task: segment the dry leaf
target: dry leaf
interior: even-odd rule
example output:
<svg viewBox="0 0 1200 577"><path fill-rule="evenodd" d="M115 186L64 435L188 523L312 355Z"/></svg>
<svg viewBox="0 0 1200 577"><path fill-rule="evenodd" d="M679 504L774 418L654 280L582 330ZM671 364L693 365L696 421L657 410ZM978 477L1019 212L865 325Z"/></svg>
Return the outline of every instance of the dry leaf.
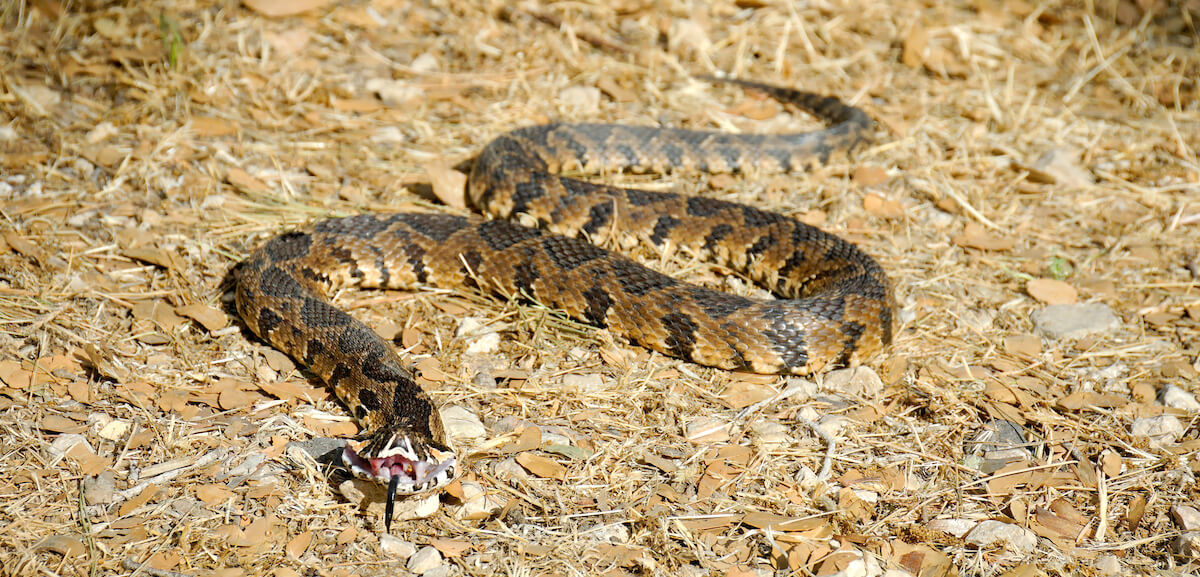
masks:
<svg viewBox="0 0 1200 577"><path fill-rule="evenodd" d="M899 202L881 197L872 193L864 196L863 203L863 209L873 216L887 219L898 218L904 215L903 207Z"/></svg>
<svg viewBox="0 0 1200 577"><path fill-rule="evenodd" d="M292 559L300 559L308 549L313 537L312 531L306 531L301 533L289 541L285 548L288 557Z"/></svg>
<svg viewBox="0 0 1200 577"><path fill-rule="evenodd" d="M731 409L741 409L770 398L775 395L775 391L769 386L762 384L740 381L732 382L724 392L721 398Z"/></svg>
<svg viewBox="0 0 1200 577"><path fill-rule="evenodd" d="M1030 280L1025 287L1028 293L1036 299L1044 303L1053 305L1058 304L1074 304L1077 300L1078 294L1075 288L1068 283L1053 279L1039 278Z"/></svg>
<svg viewBox="0 0 1200 577"><path fill-rule="evenodd" d="M212 332L220 330L228 326L229 320L226 314L220 310L210 306L201 304L192 304L177 308L176 312L184 316L192 319L201 324L207 331Z"/></svg>
<svg viewBox="0 0 1200 577"><path fill-rule="evenodd" d="M515 461L531 473L542 478L560 480L565 480L566 474L566 468L553 460L530 452L524 452L519 454L515 457Z"/></svg>
<svg viewBox="0 0 1200 577"><path fill-rule="evenodd" d="M953 243L959 246L984 250L1002 251L1011 249L1016 244L1014 239L997 236L989 232L981 225L975 222L969 222L965 225L963 233L953 238Z"/></svg>
<svg viewBox="0 0 1200 577"><path fill-rule="evenodd" d="M190 122L191 129L195 132L196 136L203 137L219 137L237 134L237 125L228 120L214 117L193 117Z"/></svg>
<svg viewBox="0 0 1200 577"><path fill-rule="evenodd" d="M887 171L882 167L871 165L860 165L854 169L851 177L854 182L862 186L870 186L886 182L889 178Z"/></svg>
<svg viewBox="0 0 1200 577"><path fill-rule="evenodd" d="M215 484L205 484L196 488L196 497L201 501L209 505L219 505L234 497L235 493L229 489L225 485Z"/></svg>
<svg viewBox="0 0 1200 577"><path fill-rule="evenodd" d="M442 161L436 161L423 165L430 178L434 194L446 205L456 208L467 208L466 190L467 175L453 169L451 165Z"/></svg>
<svg viewBox="0 0 1200 577"><path fill-rule="evenodd" d="M328 5L331 0L243 0L243 4L248 8L265 16L272 17L283 17L296 15Z"/></svg>
<svg viewBox="0 0 1200 577"><path fill-rule="evenodd" d="M242 169L234 167L230 169L227 175L228 182L245 193L254 194L262 194L270 189L267 184Z"/></svg>

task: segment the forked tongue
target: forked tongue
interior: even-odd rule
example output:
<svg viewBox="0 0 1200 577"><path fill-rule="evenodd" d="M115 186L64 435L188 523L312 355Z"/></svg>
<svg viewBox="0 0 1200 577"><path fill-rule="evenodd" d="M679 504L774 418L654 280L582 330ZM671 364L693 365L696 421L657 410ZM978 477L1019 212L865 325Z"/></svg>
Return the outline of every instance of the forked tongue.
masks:
<svg viewBox="0 0 1200 577"><path fill-rule="evenodd" d="M385 516L385 531L390 534L390 526L394 511L394 506L395 498L400 478L399 474L391 477L389 484L386 497Z"/></svg>

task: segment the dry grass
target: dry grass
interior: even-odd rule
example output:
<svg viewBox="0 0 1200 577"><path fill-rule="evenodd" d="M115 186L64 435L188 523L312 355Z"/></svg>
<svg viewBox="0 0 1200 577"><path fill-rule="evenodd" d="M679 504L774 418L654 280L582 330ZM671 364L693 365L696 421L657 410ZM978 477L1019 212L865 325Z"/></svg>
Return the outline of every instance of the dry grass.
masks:
<svg viewBox="0 0 1200 577"><path fill-rule="evenodd" d="M380 505L348 504L338 475L285 448L288 441L353 432L319 384L220 314L224 273L266 237L324 216L427 205L428 167L461 161L504 130L550 119L771 130L813 127L812 120L728 88L690 81L686 74L716 71L835 94L865 107L881 126L875 147L811 173L763 180L708 178L722 195L824 223L880 259L896 281L906 323L893 350L873 364L886 386L857 395L809 387L808 381L725 374L649 354L531 306L444 292L343 294L338 302L412 347L438 400L478 415L487 426L462 480L430 518L399 523L392 532L403 541L439 548L452 572L483 575L664 575L827 574L857 558L923 575L1004 573L1026 562L1052 573L1090 572L1113 563L1135 572L1196 571L1197 558L1174 553L1172 506L1200 501L1197 414L1158 405L1154 395L1169 384L1200 393L1200 188L1197 29L1187 5L1103 1L1096 7L1025 2L720 1L711 5L665 0L548 4L510 12L497 3L362 1L323 7L300 17L268 19L233 2L60 3L16 0L0 13L0 445L0 573L37 576L125 573L142 561L157 574L395 575L407 562L381 543ZM1033 278L1058 278L1118 313L1120 328L1076 341L1033 337L1032 312L1043 307L1025 288ZM1027 460L999 474L981 471L973 448L986 423L998 417L1020 422L1031 445ZM1040 535L1034 554L973 544L936 528L944 519L1005 519ZM455 334L465 315L491 322L502 334L500 352L483 360L464 354L473 338ZM1056 150L1095 183L1049 182L1026 168ZM1136 418L1176 415L1184 433L1158 444L1130 432ZM827 447L795 418L818 419L836 435L829 478L818 478ZM81 487L107 469L116 483L109 505L81 497ZM670 273L722 282L723 274L680 257L661 263ZM472 488L481 488L502 507L478 519L461 517ZM733 408L783 389L791 396L745 412ZM696 179L672 176L665 186L697 191ZM715 438L688 441L689 429L717 427Z"/></svg>

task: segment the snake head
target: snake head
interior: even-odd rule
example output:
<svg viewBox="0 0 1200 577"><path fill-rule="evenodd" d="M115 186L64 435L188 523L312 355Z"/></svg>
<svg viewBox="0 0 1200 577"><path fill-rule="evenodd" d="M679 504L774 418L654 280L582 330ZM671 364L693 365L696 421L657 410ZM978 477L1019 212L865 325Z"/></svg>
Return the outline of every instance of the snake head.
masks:
<svg viewBox="0 0 1200 577"><path fill-rule="evenodd" d="M437 489L450 483L456 476L457 462L455 453L443 445L418 439L415 443L408 435L395 435L383 443L369 442L360 452L347 443L343 451L342 460L346 467L357 477L387 486L385 518L385 528L390 531L390 524L394 508L395 496L421 493Z"/></svg>

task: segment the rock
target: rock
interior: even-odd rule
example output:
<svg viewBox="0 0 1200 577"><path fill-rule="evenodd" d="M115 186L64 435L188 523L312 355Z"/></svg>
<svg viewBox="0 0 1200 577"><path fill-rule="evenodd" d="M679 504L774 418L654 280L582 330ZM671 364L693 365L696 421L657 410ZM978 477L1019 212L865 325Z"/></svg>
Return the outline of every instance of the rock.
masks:
<svg viewBox="0 0 1200 577"><path fill-rule="evenodd" d="M433 492L426 495L414 495L406 497L397 497L394 507L393 522L429 518L437 512L441 504L438 492ZM382 496L379 501L370 503L369 510L378 506L381 518L386 505L385 500L386 496L385 487L378 485Z"/></svg>
<svg viewBox="0 0 1200 577"><path fill-rule="evenodd" d="M341 456L346 444L346 440L337 438L316 437L305 441L292 441L285 446L288 451L297 450L302 451L319 463L341 463Z"/></svg>
<svg viewBox="0 0 1200 577"><path fill-rule="evenodd" d="M1184 531L1200 531L1200 510L1194 507L1185 505L1176 505L1171 508L1170 513L1172 518L1177 526Z"/></svg>
<svg viewBox="0 0 1200 577"><path fill-rule="evenodd" d="M374 78L366 82L366 88L377 95L386 106L398 106L421 98L424 94L424 89L418 86L405 81L381 78Z"/></svg>
<svg viewBox="0 0 1200 577"><path fill-rule="evenodd" d="M966 448L965 453L974 456L983 456L977 463L978 470L986 474L991 474L1011 463L1031 460L1032 455L1026 447L1028 443L1025 437L1025 431L1020 425L1007 420L993 419L985 425Z"/></svg>
<svg viewBox="0 0 1200 577"><path fill-rule="evenodd" d="M510 457L493 465L493 472L497 478L507 481L515 479L527 481L530 477L523 467L516 463L515 459Z"/></svg>
<svg viewBox="0 0 1200 577"><path fill-rule="evenodd" d="M456 515L459 519L470 520L476 520L489 518L498 513L504 504L502 500L487 493L481 485L471 482L461 482L463 497L463 505Z"/></svg>
<svg viewBox="0 0 1200 577"><path fill-rule="evenodd" d="M61 459L77 445L82 445L90 452L94 453L91 446L83 435L76 433L65 433L57 436L49 446L49 453L57 459Z"/></svg>
<svg viewBox="0 0 1200 577"><path fill-rule="evenodd" d="M1172 549L1175 554L1183 557L1200 558L1200 531L1184 532L1172 541Z"/></svg>
<svg viewBox="0 0 1200 577"><path fill-rule="evenodd" d="M501 342L501 337L499 333L491 332L482 335L472 340L465 351L465 354L478 356L493 353L498 350Z"/></svg>
<svg viewBox="0 0 1200 577"><path fill-rule="evenodd" d="M132 422L120 419L115 419L108 422L101 427L98 433L100 437L114 442L122 440L131 427Z"/></svg>
<svg viewBox="0 0 1200 577"><path fill-rule="evenodd" d="M383 534L380 538L380 547L387 553L398 559L408 559L413 556L416 551L416 547L413 543L401 539L390 534Z"/></svg>
<svg viewBox="0 0 1200 577"><path fill-rule="evenodd" d="M469 343L465 355L483 356L495 352L499 347L501 340L500 335L483 320L473 317L465 317L461 321L455 335L468 339Z"/></svg>
<svg viewBox="0 0 1200 577"><path fill-rule="evenodd" d="M1095 562L1095 567L1097 572L1100 577L1116 577L1123 573L1120 561L1115 555L1106 554L1098 556Z"/></svg>
<svg viewBox="0 0 1200 577"><path fill-rule="evenodd" d="M357 505L361 505L366 498L366 491L369 490L371 483L364 480L355 478L344 481L338 487L339 493L350 503Z"/></svg>
<svg viewBox="0 0 1200 577"><path fill-rule="evenodd" d="M956 537L961 538L973 529L979 522L972 519L935 519L927 522L927 528L933 530L942 532Z"/></svg>
<svg viewBox="0 0 1200 577"><path fill-rule="evenodd" d="M863 398L874 398L883 390L884 386L878 375L870 368L862 366L831 371L825 374L823 380L824 389L837 391Z"/></svg>
<svg viewBox="0 0 1200 577"><path fill-rule="evenodd" d="M91 505L107 505L113 503L116 499L114 474L110 471L105 471L96 476L85 478L83 482L83 496L86 502Z"/></svg>
<svg viewBox="0 0 1200 577"><path fill-rule="evenodd" d="M455 573L455 568L453 565L446 564L440 565L422 573L420 577L448 577Z"/></svg>
<svg viewBox="0 0 1200 577"><path fill-rule="evenodd" d="M994 520L984 520L977 525L963 538L967 542L982 547L988 547L998 544L1003 544L1006 550L1021 556L1029 555L1035 550L1037 543L1037 536L1031 531L1016 525Z"/></svg>
<svg viewBox="0 0 1200 577"><path fill-rule="evenodd" d="M830 437L837 438L850 420L842 415L828 415L821 418L817 423L818 428L823 432Z"/></svg>
<svg viewBox="0 0 1200 577"><path fill-rule="evenodd" d="M1092 174L1078 163L1080 156L1079 152L1056 148L1047 151L1031 164L1021 167L1029 172L1029 177L1031 181L1048 184L1058 184L1070 187L1082 187L1092 184L1094 180Z"/></svg>
<svg viewBox="0 0 1200 577"><path fill-rule="evenodd" d="M1109 307L1102 303L1080 303L1071 304L1050 305L1033 313L1033 320L1038 330L1051 339L1075 338L1094 333L1109 331L1120 326L1120 321Z"/></svg>
<svg viewBox="0 0 1200 577"><path fill-rule="evenodd" d="M558 100L567 110L571 114L577 116L595 114L598 110L602 92L594 86L572 86L559 91Z"/></svg>
<svg viewBox="0 0 1200 577"><path fill-rule="evenodd" d="M819 393L819 389L814 381L804 377L794 377L788 377L786 388L782 396L789 399L798 404L811 399Z"/></svg>
<svg viewBox="0 0 1200 577"><path fill-rule="evenodd" d="M774 452L779 450L792 441L789 435L789 428L776 421L768 419L760 419L753 422L750 427L750 431L754 434L761 450L765 452Z"/></svg>
<svg viewBox="0 0 1200 577"><path fill-rule="evenodd" d="M562 387L568 392L588 393L603 389L604 385L601 375L596 373L584 374L577 374L573 373L562 376Z"/></svg>
<svg viewBox="0 0 1200 577"><path fill-rule="evenodd" d="M406 567L411 573L422 574L441 565L443 560L440 552L432 546L425 546L420 549L414 554L408 558Z"/></svg>
<svg viewBox="0 0 1200 577"><path fill-rule="evenodd" d="M699 444L728 442L730 435L731 423L717 417L700 417L691 421L686 428L686 439L692 443Z"/></svg>
<svg viewBox="0 0 1200 577"><path fill-rule="evenodd" d="M441 408L441 414L446 433L452 441L484 438L488 432L479 417L466 408L458 405Z"/></svg>
<svg viewBox="0 0 1200 577"><path fill-rule="evenodd" d="M1159 402L1166 406L1192 412L1200 412L1200 401L1196 400L1195 396L1180 387L1173 385L1167 385L1160 390L1158 397Z"/></svg>
<svg viewBox="0 0 1200 577"><path fill-rule="evenodd" d="M1131 433L1136 436L1147 437L1152 444L1161 446L1173 443L1183 435L1185 428L1179 419L1170 415L1160 415L1160 416L1135 419L1131 426Z"/></svg>
<svg viewBox="0 0 1200 577"><path fill-rule="evenodd" d="M425 52L414 59L410 64L410 69L414 72L420 74L437 71L439 68L439 63L437 57L433 54L429 52Z"/></svg>
<svg viewBox="0 0 1200 577"><path fill-rule="evenodd" d="M628 543L630 539L630 532L627 526L622 523L609 523L588 532L588 538L602 542L613 543Z"/></svg>

